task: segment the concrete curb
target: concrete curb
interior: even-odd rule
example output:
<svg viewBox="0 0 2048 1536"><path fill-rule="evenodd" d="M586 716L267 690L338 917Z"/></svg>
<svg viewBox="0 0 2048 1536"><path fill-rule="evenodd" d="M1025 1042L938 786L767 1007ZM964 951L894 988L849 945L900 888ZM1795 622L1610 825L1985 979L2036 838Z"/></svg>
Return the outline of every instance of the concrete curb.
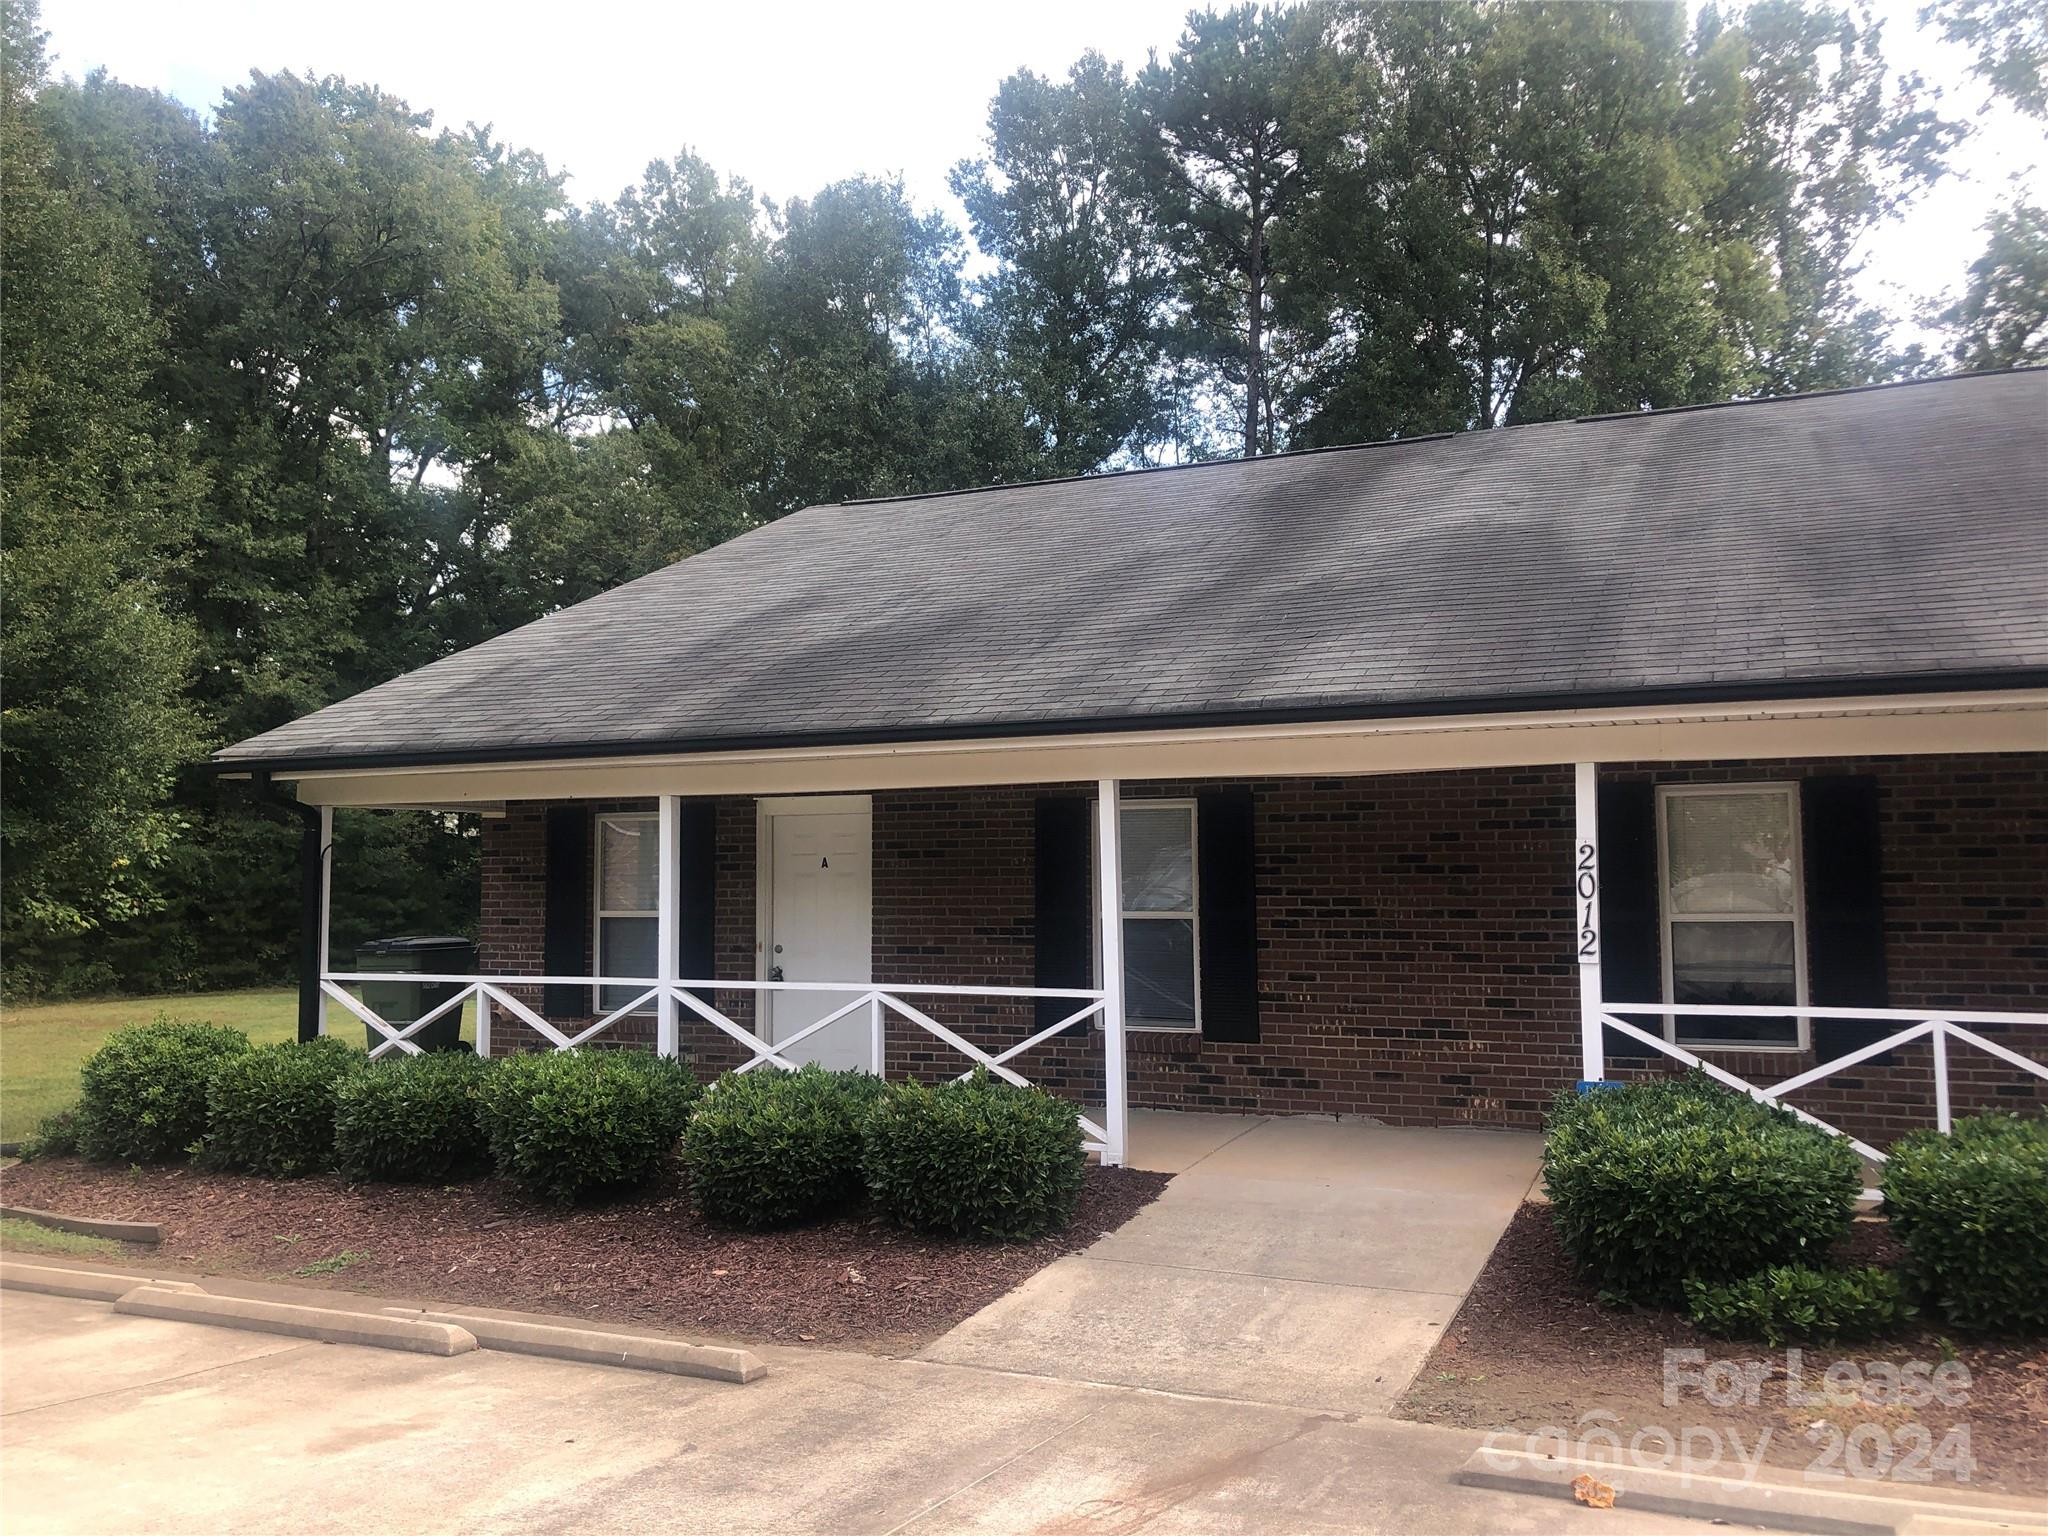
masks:
<svg viewBox="0 0 2048 1536"><path fill-rule="evenodd" d="M195 1287L151 1283L133 1286L114 1302L114 1312L246 1329L314 1339L324 1342L355 1344L449 1357L477 1349L477 1339L463 1328L414 1316L405 1318L206 1294Z"/></svg>
<svg viewBox="0 0 2048 1536"><path fill-rule="evenodd" d="M440 1310L393 1306L367 1312L209 1293L197 1284L132 1273L106 1273L0 1260L0 1287L112 1303L115 1312L446 1356L486 1348L585 1363L745 1384L764 1378L768 1366L752 1351L662 1338Z"/></svg>
<svg viewBox="0 0 2048 1536"><path fill-rule="evenodd" d="M509 1320L456 1312L385 1308L385 1315L419 1319L460 1327L474 1336L479 1347L586 1363L668 1373L742 1384L760 1379L768 1373L766 1365L748 1350L698 1345L675 1340Z"/></svg>
<svg viewBox="0 0 2048 1536"><path fill-rule="evenodd" d="M52 1229L134 1243L154 1245L160 1242L161 1234L159 1224L72 1216L37 1209L0 1205L0 1218L14 1218Z"/></svg>
<svg viewBox="0 0 2048 1536"><path fill-rule="evenodd" d="M114 1302L139 1286L150 1282L151 1277L134 1274L113 1274L7 1260L0 1262L0 1288L22 1290L73 1298Z"/></svg>
<svg viewBox="0 0 2048 1536"><path fill-rule="evenodd" d="M1572 1481L1584 1473L1614 1487L1614 1512L1635 1511L1833 1536L1907 1536L1910 1532L1977 1529L2048 1531L2048 1518L2009 1508L1948 1503L1858 1492L1852 1482L1839 1489L1712 1477L1654 1468L1635 1467L1588 1458L1559 1458L1521 1451L1481 1449L1469 1457L1454 1479L1459 1485L1573 1501Z"/></svg>

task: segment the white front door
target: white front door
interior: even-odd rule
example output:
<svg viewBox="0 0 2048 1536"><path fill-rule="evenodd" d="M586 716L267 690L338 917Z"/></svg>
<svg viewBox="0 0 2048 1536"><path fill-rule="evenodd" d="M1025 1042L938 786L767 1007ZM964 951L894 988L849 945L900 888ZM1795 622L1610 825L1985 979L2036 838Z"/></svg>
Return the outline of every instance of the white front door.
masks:
<svg viewBox="0 0 2048 1536"><path fill-rule="evenodd" d="M846 1002L871 981L871 811L865 801L835 796L809 805L800 800L771 803L762 808L768 891L763 973L765 979L854 983L857 989L846 992L802 991L768 993L769 1041L778 1044ZM869 1016L864 1008L804 1039L791 1050L792 1059L814 1061L832 1069L873 1069Z"/></svg>

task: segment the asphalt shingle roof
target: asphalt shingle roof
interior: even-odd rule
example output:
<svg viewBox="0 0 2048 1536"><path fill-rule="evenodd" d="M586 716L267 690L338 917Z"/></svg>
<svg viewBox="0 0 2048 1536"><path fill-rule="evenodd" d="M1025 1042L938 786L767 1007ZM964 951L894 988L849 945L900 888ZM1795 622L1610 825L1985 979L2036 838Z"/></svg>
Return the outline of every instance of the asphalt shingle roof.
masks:
<svg viewBox="0 0 2048 1536"><path fill-rule="evenodd" d="M1407 441L1255 460L812 508L223 751L222 765L399 762L1126 726L1548 706L1665 697L1743 697L2048 677L2048 371L2026 371Z"/></svg>

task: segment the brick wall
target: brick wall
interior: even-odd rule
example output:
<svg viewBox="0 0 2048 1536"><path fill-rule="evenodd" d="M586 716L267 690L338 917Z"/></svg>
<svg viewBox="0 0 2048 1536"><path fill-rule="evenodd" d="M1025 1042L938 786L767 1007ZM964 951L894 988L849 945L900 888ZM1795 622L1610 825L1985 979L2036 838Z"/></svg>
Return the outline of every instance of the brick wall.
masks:
<svg viewBox="0 0 2048 1536"><path fill-rule="evenodd" d="M1572 803L1569 769L1549 768L1254 782L1262 1037L1256 1045L1212 1044L1188 1035L1134 1032L1128 1039L1133 1106L1365 1114L1396 1122L1534 1126L1551 1095L1579 1075L1569 889ZM2048 1010L2048 756L1617 766L1602 774L1706 782L1862 771L1879 782L1893 1006ZM1033 801L1042 792L1085 793L1081 785L878 793L874 798L874 975L880 982L1029 986L1033 975ZM543 882L542 807L521 805L485 827L485 970L538 970ZM1856 1068L1803 1092L1797 1102L1864 1135L1886 1138L1929 1120L1932 1090L1925 1048L1906 1048L1884 1069ZM719 974L751 978L755 965L755 852L752 802L719 802ZM1956 1108L2039 1102L2030 1078L1960 1049L1952 1054ZM1018 1064L1037 1080L1078 1097L1100 1094L1100 1041L1060 1039ZM934 1005L934 1014L986 1048L1018 1040L1032 1028L1028 1007L953 999ZM887 1040L891 1073L951 1074L961 1058L899 1019ZM1715 1060L1762 1083L1813 1064L1794 1053L1714 1053ZM708 1026L686 1018L683 1042L708 1072L737 1059L737 1049ZM2044 1031L1987 1031L2020 1051L2048 1057ZM748 994L721 992L718 1005L745 1024L752 1017ZM1133 785L1132 796L1192 793L1194 785Z"/></svg>
<svg viewBox="0 0 2048 1536"><path fill-rule="evenodd" d="M545 805L537 801L511 804L502 818L486 818L482 823L481 860L480 967L483 974L542 974L545 906Z"/></svg>
<svg viewBox="0 0 2048 1536"><path fill-rule="evenodd" d="M1261 1038L1257 1045L1216 1045L1176 1039L1144 1067L1138 1101L1148 1105L1368 1114L1399 1123L1532 1124L1558 1082L1575 1076L1570 1021L1576 1017L1576 970L1569 953L1571 795L1566 772L1544 768L1254 784L1256 866L1258 870Z"/></svg>
<svg viewBox="0 0 2048 1536"><path fill-rule="evenodd" d="M874 796L874 977L904 984L1031 987L1035 968L1034 803L1043 792L1080 794L1080 786L894 792ZM926 1012L991 1054L1037 1031L1033 1005L996 999L915 999ZM1099 1099L1102 1091L1100 1038L1055 1038L1015 1064L1034 1081L1075 1098ZM929 1080L956 1075L970 1065L961 1055L909 1021L890 1016L884 1046L890 1072Z"/></svg>

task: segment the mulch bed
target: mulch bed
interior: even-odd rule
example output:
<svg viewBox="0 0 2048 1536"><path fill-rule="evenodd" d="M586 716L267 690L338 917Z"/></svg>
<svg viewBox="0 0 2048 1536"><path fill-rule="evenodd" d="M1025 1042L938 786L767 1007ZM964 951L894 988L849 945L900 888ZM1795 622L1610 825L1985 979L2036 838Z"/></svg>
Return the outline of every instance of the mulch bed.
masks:
<svg viewBox="0 0 2048 1536"><path fill-rule="evenodd" d="M1918 1444L1921 1425L1937 1447L1953 1427L1967 1423L1974 1468L1964 1487L2025 1496L2048 1492L2048 1346L2039 1341L1979 1340L1917 1322L1880 1341L1801 1350L1801 1385L1816 1394L1829 1364L1841 1360L1869 1363L1960 1360L1971 1374L1967 1402L1960 1406L1887 1404L1878 1390L1807 1406L1791 1403L1787 1350L1703 1335L1678 1314L1604 1306L1564 1253L1548 1207L1528 1203L1515 1217L1472 1291L1395 1412L1408 1419L1467 1428L1512 1430L1496 1443L1519 1448L1532 1431L1555 1426L1577 1441L1586 1413L1604 1411L1624 1448L1641 1429L1662 1428L1677 1437L1691 1426L1737 1436L1751 1455L1763 1430L1770 1430L1763 1460L1774 1466L1811 1469L1833 1442L1872 1424L1859 1438L1863 1466L1882 1469L1882 1447ZM1664 1351L1703 1349L1707 1360L1762 1361L1773 1367L1755 1405L1715 1406L1693 1387L1671 1408L1664 1403ZM1895 1265L1903 1252L1882 1222L1859 1222L1834 1257L1849 1263ZM1954 1489L1960 1480L1936 1469L1930 1479L1892 1478ZM1732 1455L1713 1470L1720 1475L1741 1475ZM1662 1444L1654 1436L1644 1444L1653 1458Z"/></svg>
<svg viewBox="0 0 2048 1536"><path fill-rule="evenodd" d="M737 1339L858 1346L882 1352L915 1350L1063 1255L1086 1246L1131 1218L1165 1187L1166 1175L1091 1166L1073 1223L1061 1233L1023 1244L985 1244L920 1238L865 1214L787 1231L744 1235L705 1223L692 1211L678 1171L629 1199L567 1211L536 1204L497 1180L444 1188L371 1184L348 1186L334 1175L284 1182L177 1167L118 1169L61 1158L0 1171L0 1202L87 1216L117 1216L160 1223L162 1246L137 1263L389 1295L650 1324Z"/></svg>

